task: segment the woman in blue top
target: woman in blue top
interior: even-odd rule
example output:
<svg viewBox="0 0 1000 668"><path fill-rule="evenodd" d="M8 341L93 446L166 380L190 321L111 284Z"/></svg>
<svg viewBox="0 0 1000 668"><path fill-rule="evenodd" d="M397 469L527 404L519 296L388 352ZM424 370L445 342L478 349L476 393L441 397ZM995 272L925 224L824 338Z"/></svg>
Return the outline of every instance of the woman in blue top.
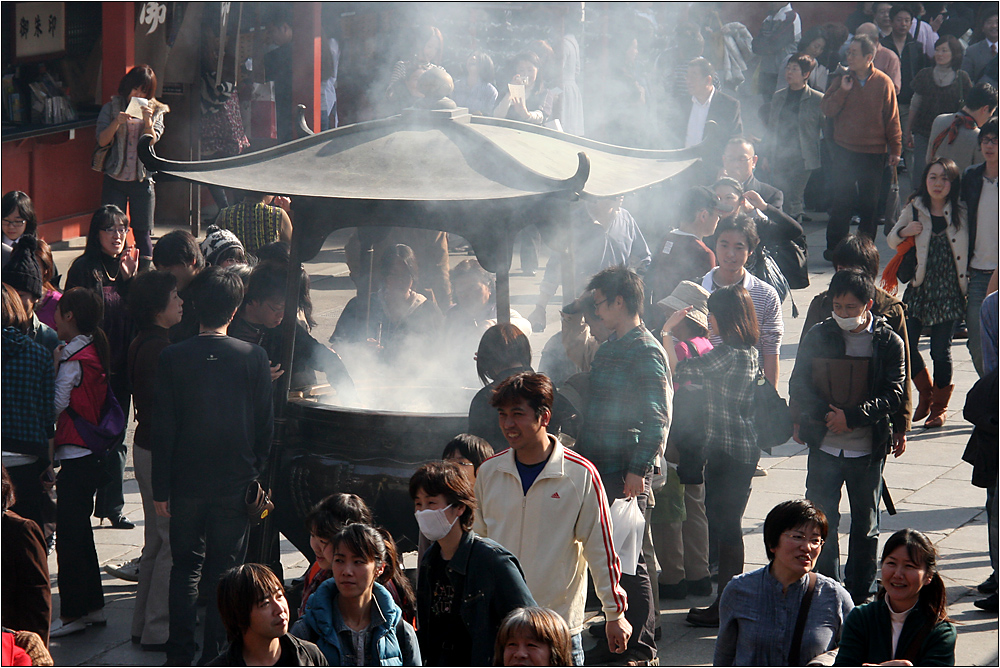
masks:
<svg viewBox="0 0 1000 668"><path fill-rule="evenodd" d="M332 577L322 584L309 599L305 615L292 629L293 635L318 645L331 666L422 666L421 657L414 628L403 619L402 611L394 602L388 590L375 581L388 563L384 539L376 529L364 524L349 524L336 535L332 541L333 551Z"/></svg>
<svg viewBox="0 0 1000 668"><path fill-rule="evenodd" d="M837 646L845 618L853 608L852 598L840 584L824 575L811 576L829 529L825 514L806 499L781 502L769 512L765 520L763 534L769 565L734 578L725 589L720 602L720 628L715 648L714 665L802 665ZM801 635L793 647L798 617L812 577L816 579Z"/></svg>

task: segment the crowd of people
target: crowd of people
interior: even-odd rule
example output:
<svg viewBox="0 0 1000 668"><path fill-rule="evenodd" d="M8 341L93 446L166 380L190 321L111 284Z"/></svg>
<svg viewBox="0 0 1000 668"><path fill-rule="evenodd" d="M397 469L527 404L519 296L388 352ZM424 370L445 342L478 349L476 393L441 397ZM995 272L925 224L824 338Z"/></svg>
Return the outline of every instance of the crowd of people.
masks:
<svg viewBox="0 0 1000 668"><path fill-rule="evenodd" d="M132 570L138 585L130 636L143 650L165 653L169 665L623 665L659 665L660 600L714 595L710 606L690 608L687 624L718 629L714 660L717 665L955 665L956 634L931 538L910 528L898 531L877 551L886 459L905 455L908 430L944 426L955 389L951 344L964 328L979 380L969 391L964 417L976 427L963 457L973 465L973 485L985 489L991 571L976 607L997 610L997 294L998 238L997 9L986 6L958 36L936 4L860 3L845 25L805 30L791 3L772 3L757 37L710 16L676 26L677 46L649 77L641 74L640 39L631 39L620 63L623 103L642 105L654 78L674 101L675 141L701 156L673 192L669 231L639 224L617 196L575 204L566 236L573 254L550 253L533 312L498 314L493 276L472 257L450 267L447 234L394 231L378 244L366 276L353 256L356 289L326 346L315 338L309 282L304 270L296 304L285 305L295 210L288 199L249 191L222 210L202 241L179 229L152 240L155 183L136 155L141 137L161 138L167 107L154 99L156 76L147 65L129 70L99 119L93 166L104 174L103 203L91 219L84 249L61 277L25 192L3 196L3 636L5 660L44 662L49 642L108 622L92 516L120 530L136 526L123 514L127 424L135 419L131 458L143 508L144 550ZM321 373L342 404L358 401L352 373L372 364L405 378L415 367L446 362L443 373L482 381L469 407L469 425L408 480L420 540L417 571L406 573L397 543L363 497L334 490L308 512L309 570L287 592L279 561L247 559L273 506L263 487L282 388L315 385ZM580 56L574 35L567 33L560 69L548 44L531 43L508 64L512 84L498 91L493 60L482 50L469 54L454 98L472 111L584 134L579 88L555 85ZM791 439L808 447L804 499L783 500L768 513L763 528L767 565L747 573L742 522L762 452ZM835 269L829 287L809 303L784 402L778 394L784 301L809 283L805 209L829 211L824 257ZM442 58L443 34L428 27L411 57L396 64L384 97L404 109L422 95L418 80ZM751 54L757 61L764 139L745 134L738 95ZM547 327L546 308L563 283L560 331L547 342L536 372L528 336ZM530 227L520 234L522 272L535 275L542 238ZM848 560L840 567L840 499L846 485L850 509ZM60 610L53 611L47 555L56 550ZM874 241L882 224L894 257L883 263ZM628 143L636 128L611 124L599 130ZM291 369L279 364L290 330L296 333ZM890 201L904 168L913 193ZM585 625L587 605L601 608L603 622ZM139 119L124 112L134 98L145 100ZM199 600L205 604L202 643L196 641ZM929 336L931 369L918 347ZM584 632L599 639L585 654Z"/></svg>

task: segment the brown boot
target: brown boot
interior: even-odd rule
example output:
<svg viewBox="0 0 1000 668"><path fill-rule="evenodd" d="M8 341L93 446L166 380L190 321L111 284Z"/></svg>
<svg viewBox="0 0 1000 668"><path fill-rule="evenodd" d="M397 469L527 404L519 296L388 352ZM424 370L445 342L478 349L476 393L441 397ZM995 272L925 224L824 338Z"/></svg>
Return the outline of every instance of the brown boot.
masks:
<svg viewBox="0 0 1000 668"><path fill-rule="evenodd" d="M950 399L954 389L954 385L950 385L943 388L934 387L932 393L932 399L930 407L930 416L924 424L925 428L934 428L943 426L945 422L945 414L947 410Z"/></svg>
<svg viewBox="0 0 1000 668"><path fill-rule="evenodd" d="M913 423L923 419L929 415L932 396L933 384L928 370L925 366L918 374L912 377L913 382L919 393L918 404L912 417Z"/></svg>

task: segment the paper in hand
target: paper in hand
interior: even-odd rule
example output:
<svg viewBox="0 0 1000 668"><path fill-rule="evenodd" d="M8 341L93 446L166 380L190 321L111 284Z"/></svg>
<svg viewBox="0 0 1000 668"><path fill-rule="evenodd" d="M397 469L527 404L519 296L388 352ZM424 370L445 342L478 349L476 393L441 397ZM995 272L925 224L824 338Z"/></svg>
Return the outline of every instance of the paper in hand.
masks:
<svg viewBox="0 0 1000 668"><path fill-rule="evenodd" d="M512 99L516 99L523 100L525 97L525 86L522 84L512 84L508 83L509 94Z"/></svg>
<svg viewBox="0 0 1000 668"><path fill-rule="evenodd" d="M146 98L132 97L126 111L126 113L130 116L137 119L142 120L143 117L141 108L149 106L149 102Z"/></svg>

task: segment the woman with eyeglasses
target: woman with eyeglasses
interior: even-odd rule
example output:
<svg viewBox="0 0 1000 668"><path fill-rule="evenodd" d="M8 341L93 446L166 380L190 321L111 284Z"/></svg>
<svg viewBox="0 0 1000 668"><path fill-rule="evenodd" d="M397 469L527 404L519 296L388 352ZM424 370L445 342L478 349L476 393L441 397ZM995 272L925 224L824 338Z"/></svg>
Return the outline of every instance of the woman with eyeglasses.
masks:
<svg viewBox="0 0 1000 668"><path fill-rule="evenodd" d="M131 281L139 270L139 249L127 245L127 237L130 226L129 219L119 207L112 204L100 207L92 217L83 254L74 260L67 273L65 288L84 287L94 291L103 298L104 315L101 327L107 336L110 348L109 384L124 412L128 414L130 403L130 394L127 381L127 352L138 331L126 302ZM126 459L126 449L123 436L121 442L109 450L105 458L105 467L112 480L99 490L94 516L110 520L112 528L130 529L135 527L122 513L124 504L122 481Z"/></svg>
<svg viewBox="0 0 1000 668"><path fill-rule="evenodd" d="M19 191L11 191L3 195L2 202L2 233L0 240L4 246L12 247L20 237L26 234L35 235L37 228L37 221L32 201L26 193Z"/></svg>
<svg viewBox="0 0 1000 668"><path fill-rule="evenodd" d="M781 502L769 512L765 520L763 534L769 565L734 578L725 589L720 601L720 622L713 665L774 666L805 665L814 658L837 647L845 619L854 607L851 597L843 587L833 579L812 573L829 529L825 514L806 499ZM800 615L804 615L801 631L797 628Z"/></svg>

